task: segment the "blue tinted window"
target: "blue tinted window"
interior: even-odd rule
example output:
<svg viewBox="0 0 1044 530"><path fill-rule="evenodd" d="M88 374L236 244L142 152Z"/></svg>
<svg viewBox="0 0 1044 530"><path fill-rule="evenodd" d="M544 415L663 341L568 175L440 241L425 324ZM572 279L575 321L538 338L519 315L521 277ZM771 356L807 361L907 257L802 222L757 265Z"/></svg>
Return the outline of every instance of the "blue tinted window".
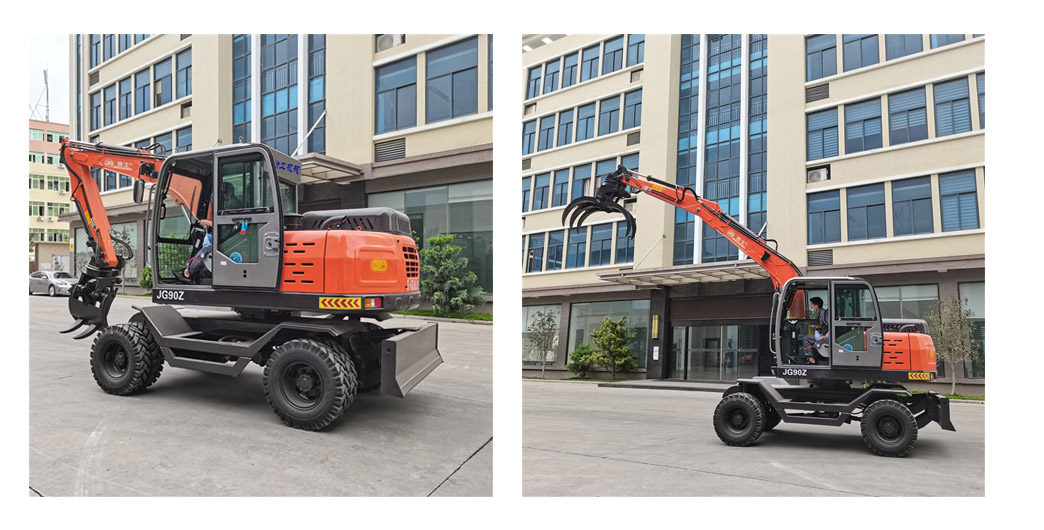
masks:
<svg viewBox="0 0 1044 530"><path fill-rule="evenodd" d="M416 57L409 58L378 68L376 72L376 132L380 133L412 127L416 125Z"/></svg>
<svg viewBox="0 0 1044 530"><path fill-rule="evenodd" d="M806 37L806 82L837 74L836 41L836 34L827 34Z"/></svg>
<svg viewBox="0 0 1044 530"><path fill-rule="evenodd" d="M104 125L109 125L117 121L117 102L116 95L117 89L116 85L112 85L104 89Z"/></svg>
<svg viewBox="0 0 1044 530"><path fill-rule="evenodd" d="M886 37L886 59L889 60L895 59L923 51L923 40L921 34L888 34Z"/></svg>
<svg viewBox="0 0 1044 530"><path fill-rule="evenodd" d="M614 263L630 263L634 261L634 235L627 236L628 227L626 222L621 221L616 223L616 253Z"/></svg>
<svg viewBox="0 0 1044 530"><path fill-rule="evenodd" d="M90 102L90 130L95 130L101 127L102 106L101 101L101 92L95 92L89 96Z"/></svg>
<svg viewBox="0 0 1044 530"><path fill-rule="evenodd" d="M560 61L556 59L557 60L545 64L544 81L543 93L546 94L554 91L558 88L559 78Z"/></svg>
<svg viewBox="0 0 1044 530"><path fill-rule="evenodd" d="M939 178L942 231L947 231L975 229L979 227L975 175L975 169L970 169L946 174L940 174Z"/></svg>
<svg viewBox="0 0 1044 530"><path fill-rule="evenodd" d="M192 52L191 48L177 54L177 97L180 98L192 94Z"/></svg>
<svg viewBox="0 0 1044 530"><path fill-rule="evenodd" d="M976 75L977 94L978 98L979 116L979 128L985 128L985 73L980 73Z"/></svg>
<svg viewBox="0 0 1044 530"><path fill-rule="evenodd" d="M580 77L581 82L598 77L598 66L600 45L595 45L582 51L582 59Z"/></svg>
<svg viewBox="0 0 1044 530"><path fill-rule="evenodd" d="M128 77L120 81L119 86L119 119L121 120L129 118L133 115L133 108L132 81L130 77Z"/></svg>
<svg viewBox="0 0 1044 530"><path fill-rule="evenodd" d="M475 37L434 50L427 53L426 116L427 124L443 120L477 113L477 85L478 39Z"/></svg>
<svg viewBox="0 0 1044 530"><path fill-rule="evenodd" d="M551 115L540 119L539 130L539 134L537 150L540 151L553 148L555 136L554 134L555 124L555 115Z"/></svg>
<svg viewBox="0 0 1044 530"><path fill-rule="evenodd" d="M590 189L591 167L590 163L580 166L573 167L573 182L569 200L574 200L579 197L589 194L591 191Z"/></svg>
<svg viewBox="0 0 1044 530"><path fill-rule="evenodd" d="M926 176L892 182L893 233L896 236L929 233L933 233L933 219L931 187L930 177Z"/></svg>
<svg viewBox="0 0 1044 530"><path fill-rule="evenodd" d="M838 156L837 108L833 108L807 115L807 161Z"/></svg>
<svg viewBox="0 0 1044 530"><path fill-rule="evenodd" d="M529 236L529 243L526 272L539 272L543 270L544 234L533 234Z"/></svg>
<svg viewBox="0 0 1044 530"><path fill-rule="evenodd" d="M594 266L610 264L611 260L613 229L613 223L603 223L605 224L596 225L591 228L591 238L589 254L588 266Z"/></svg>
<svg viewBox="0 0 1044 530"><path fill-rule="evenodd" d="M177 151L180 152L192 151L192 129L190 125L177 131Z"/></svg>
<svg viewBox="0 0 1044 530"><path fill-rule="evenodd" d="M936 133L937 137L971 131L970 106L968 94L968 84L967 79L962 77L949 82L934 84L934 91Z"/></svg>
<svg viewBox="0 0 1044 530"><path fill-rule="evenodd" d="M607 74L621 69L623 65L623 53L624 37L620 36L605 42L602 65L602 74Z"/></svg>
<svg viewBox="0 0 1044 530"><path fill-rule="evenodd" d="M582 228L574 229L568 231L566 268L580 268L585 266L586 250L586 239L588 230L587 226Z"/></svg>
<svg viewBox="0 0 1044 530"><path fill-rule="evenodd" d="M558 125L557 144L559 146L567 145L572 142L573 132L574 111L572 109L559 113Z"/></svg>
<svg viewBox="0 0 1044 530"><path fill-rule="evenodd" d="M552 189L552 207L563 206L568 202L569 198L568 188L569 182L569 169L562 169L554 172L554 179Z"/></svg>
<svg viewBox="0 0 1044 530"><path fill-rule="evenodd" d="M613 133L619 130L620 124L620 100L619 96L608 98L600 101L599 124L599 136Z"/></svg>
<svg viewBox="0 0 1044 530"><path fill-rule="evenodd" d="M875 34L843 34L844 48L844 72L879 63L878 36Z"/></svg>
<svg viewBox="0 0 1044 530"><path fill-rule="evenodd" d="M250 126L251 122L251 39L250 35L244 34L235 34L233 38L232 54L233 62L232 74L233 78L233 143L249 142L251 138Z"/></svg>
<svg viewBox="0 0 1044 530"><path fill-rule="evenodd" d="M645 34L632 34L627 37L628 39L627 66L631 66L643 62L644 60Z"/></svg>
<svg viewBox="0 0 1044 530"><path fill-rule="evenodd" d="M535 210L543 209L549 207L550 189L550 173L545 173L536 176L533 193L533 204L532 209Z"/></svg>
<svg viewBox="0 0 1044 530"><path fill-rule="evenodd" d="M577 112L576 139L577 142L594 137L595 115L595 102L579 107Z"/></svg>
<svg viewBox="0 0 1044 530"><path fill-rule="evenodd" d="M868 101L845 106L846 153L853 153L882 147L881 109L880 100L876 98Z"/></svg>
<svg viewBox="0 0 1044 530"><path fill-rule="evenodd" d="M173 94L172 87L172 62L170 58L154 65L154 71L153 75L154 81L153 85L154 101L154 106L158 107L172 101Z"/></svg>
<svg viewBox="0 0 1044 530"><path fill-rule="evenodd" d="M577 81L577 74L579 54L577 52L564 57L562 73L561 87L564 88L574 85Z"/></svg>
<svg viewBox="0 0 1044 530"><path fill-rule="evenodd" d="M963 41L964 39L964 34L930 34L930 43L932 49L943 46Z"/></svg>
<svg viewBox="0 0 1044 530"><path fill-rule="evenodd" d="M535 97L540 94L541 66L536 66L529 69L529 72L526 97L528 99Z"/></svg>
<svg viewBox="0 0 1044 530"><path fill-rule="evenodd" d="M848 240L860 240L886 237L885 206L884 184L874 184L866 186L849 188L847 193Z"/></svg>
<svg viewBox="0 0 1044 530"><path fill-rule="evenodd" d="M530 207L531 199L531 177L522 177L522 212L528 212Z"/></svg>
<svg viewBox="0 0 1044 530"><path fill-rule="evenodd" d="M809 234L808 238L809 244L836 242L841 241L840 230L840 208L839 191L835 190L808 195L808 224Z"/></svg>
<svg viewBox="0 0 1044 530"><path fill-rule="evenodd" d="M308 151L315 153L325 153L325 138L326 120L324 116L325 108L325 34L313 34L308 37L309 42L308 59L308 73L309 79L307 99L308 111L308 131L311 131L308 137Z"/></svg>
<svg viewBox="0 0 1044 530"><path fill-rule="evenodd" d="M548 233L546 269L549 271L562 269L564 258L565 230L559 230Z"/></svg>
<svg viewBox="0 0 1044 530"><path fill-rule="evenodd" d="M624 114L624 123L623 128L628 129L633 127L637 127L641 125L642 95L642 90L638 90L625 95Z"/></svg>
<svg viewBox="0 0 1044 530"><path fill-rule="evenodd" d="M927 139L928 137L925 89L922 87L888 96L890 132L890 145L895 145Z"/></svg>
<svg viewBox="0 0 1044 530"><path fill-rule="evenodd" d="M526 155L534 152L535 145L536 125L536 120L524 123L523 127L522 150L522 154Z"/></svg>

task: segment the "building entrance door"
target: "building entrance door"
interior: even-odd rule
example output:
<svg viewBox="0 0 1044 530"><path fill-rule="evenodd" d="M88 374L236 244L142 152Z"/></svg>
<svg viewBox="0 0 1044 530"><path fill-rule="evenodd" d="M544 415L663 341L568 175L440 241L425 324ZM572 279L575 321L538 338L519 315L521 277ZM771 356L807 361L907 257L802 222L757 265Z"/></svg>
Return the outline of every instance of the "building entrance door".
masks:
<svg viewBox="0 0 1044 530"><path fill-rule="evenodd" d="M673 326L672 357L670 378L709 381L733 381L739 378L752 377L757 374L758 351L767 339L767 326L758 324L694 324Z"/></svg>

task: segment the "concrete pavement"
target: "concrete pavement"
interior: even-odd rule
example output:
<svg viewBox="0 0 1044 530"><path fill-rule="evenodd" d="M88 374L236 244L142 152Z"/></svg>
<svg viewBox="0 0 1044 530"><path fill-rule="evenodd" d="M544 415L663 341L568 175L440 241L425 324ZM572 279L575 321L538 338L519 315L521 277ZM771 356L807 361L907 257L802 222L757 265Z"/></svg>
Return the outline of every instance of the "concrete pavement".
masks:
<svg viewBox="0 0 1044 530"><path fill-rule="evenodd" d="M71 324L66 299L34 296L30 297L30 493L47 496L491 496L492 492L492 327L440 322L438 335L444 363L402 400L374 393L359 394L346 415L322 432L305 432L285 426L268 406L261 387L262 368L252 364L238 379L166 367L156 384L142 394L126 397L110 396L97 387L88 364L92 338L78 341L57 332ZM148 298L118 297L110 313L109 322L125 322L133 313L131 305L150 305Z"/></svg>
<svg viewBox="0 0 1044 530"><path fill-rule="evenodd" d="M715 436L711 418L721 394L626 388L602 388L593 383L523 380L523 496L982 496L985 492L984 405L976 403L951 403L951 418L958 432L947 432L933 424L919 431L918 441L908 458L885 458L873 455L863 442L857 423L836 428L781 423L775 430L764 434L752 447L728 447Z"/></svg>

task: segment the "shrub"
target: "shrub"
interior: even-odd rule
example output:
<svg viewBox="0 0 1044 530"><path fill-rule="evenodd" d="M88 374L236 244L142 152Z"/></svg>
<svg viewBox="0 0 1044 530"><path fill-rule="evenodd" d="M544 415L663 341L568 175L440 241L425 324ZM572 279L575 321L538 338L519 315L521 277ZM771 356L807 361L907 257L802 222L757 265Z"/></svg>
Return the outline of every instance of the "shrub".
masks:
<svg viewBox="0 0 1044 530"><path fill-rule="evenodd" d="M427 247L419 251L422 257L421 270L421 294L432 303L431 309L437 317L455 313L468 313L481 301L484 291L477 283L477 275L467 269L468 259L460 255L461 247L452 244L456 235L449 234L435 236L427 240Z"/></svg>
<svg viewBox="0 0 1044 530"><path fill-rule="evenodd" d="M569 356L569 361L566 365L567 369L572 372L578 377L583 378L587 377L589 373L594 367L594 352L590 345L585 343L578 346Z"/></svg>

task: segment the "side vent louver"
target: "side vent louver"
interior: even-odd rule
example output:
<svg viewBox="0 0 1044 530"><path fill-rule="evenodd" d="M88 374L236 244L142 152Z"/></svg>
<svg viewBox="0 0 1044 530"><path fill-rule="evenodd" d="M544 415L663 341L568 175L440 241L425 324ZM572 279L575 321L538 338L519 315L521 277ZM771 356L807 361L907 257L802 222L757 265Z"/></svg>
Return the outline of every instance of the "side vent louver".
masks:
<svg viewBox="0 0 1044 530"><path fill-rule="evenodd" d="M824 84L806 88L806 103L808 103L828 98L830 97L829 88L829 83Z"/></svg>
<svg viewBox="0 0 1044 530"><path fill-rule="evenodd" d="M808 251L808 266L826 266L833 265L833 249L827 249L821 250Z"/></svg>
<svg viewBox="0 0 1044 530"><path fill-rule="evenodd" d="M401 138L375 144L375 162L381 162L405 158L406 154L405 142L405 138Z"/></svg>

